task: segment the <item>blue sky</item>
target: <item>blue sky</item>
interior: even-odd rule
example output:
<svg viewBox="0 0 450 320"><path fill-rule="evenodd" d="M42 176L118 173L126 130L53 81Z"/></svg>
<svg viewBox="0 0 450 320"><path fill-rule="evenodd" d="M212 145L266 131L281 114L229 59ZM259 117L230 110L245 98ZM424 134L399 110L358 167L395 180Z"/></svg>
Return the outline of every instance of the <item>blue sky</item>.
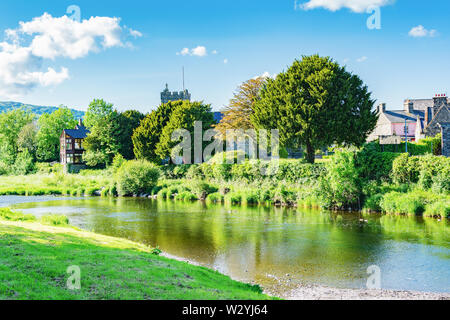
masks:
<svg viewBox="0 0 450 320"><path fill-rule="evenodd" d="M43 105L65 105L84 111L93 98L102 98L115 104L119 110L134 108L147 113L160 103L159 93L167 82L171 90L182 90L181 71L183 65L186 71L186 87L191 91L193 99L211 103L215 111L227 104L237 86L244 81L267 72L272 75L284 70L298 57L317 53L323 56L330 56L363 79L378 102L386 102L389 109L400 108L405 98L430 98L437 93L446 93L450 87L450 23L448 16L450 1L442 0L421 1L417 0L311 0L309 11L302 7L309 0L285 0L207 1L202 0L182 1L45 1L3 0L0 4L0 42L14 43L4 32L8 29L18 30L20 21L27 22L46 13L55 19L64 16L69 5L76 5L81 9L81 20L96 17L119 17L121 45L103 46L98 39L97 49L88 50L86 54L73 54L73 48L50 55L40 44L38 53L30 49L29 60L11 69L9 74L0 75L0 99ZM368 29L366 21L372 15L363 10L370 3L381 4L381 29ZM20 46L27 47L34 38L40 36L38 32L31 34L21 33ZM337 2L345 5L341 8L329 6ZM71 39L64 39L64 45L70 45ZM202 56L201 46L205 48L207 54ZM188 48L188 54L181 54L183 48ZM11 59L19 52L11 51ZM49 67L56 72L46 74ZM21 72L27 76L16 79ZM2 59L0 48L0 67ZM34 61L31 68L29 61Z"/></svg>

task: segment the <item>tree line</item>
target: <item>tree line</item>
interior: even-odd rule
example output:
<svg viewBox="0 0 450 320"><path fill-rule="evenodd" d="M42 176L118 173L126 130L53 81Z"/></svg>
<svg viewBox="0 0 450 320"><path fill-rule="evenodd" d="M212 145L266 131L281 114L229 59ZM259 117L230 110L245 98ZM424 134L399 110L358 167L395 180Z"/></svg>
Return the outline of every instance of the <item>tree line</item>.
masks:
<svg viewBox="0 0 450 320"><path fill-rule="evenodd" d="M275 79L260 77L244 82L235 93L229 104L223 112L224 116L220 123L215 123L211 106L202 102L178 101L162 104L148 114L133 110L119 112L112 104L100 99L91 102L85 115L84 122L90 132L84 143L85 152L83 160L91 167L109 166L117 154L128 160L141 159L160 164L162 160L170 157L177 142L171 140L172 134L176 129L185 129L193 134L195 121L202 121L204 130L214 127L218 133L216 139L224 139L228 129L278 129L280 133L280 142L282 147L298 148L302 147L305 151L307 160L313 164L316 150L333 144L362 146L375 127L379 116L373 109L374 102L367 87L359 77L349 72L330 58L313 55L297 60L285 71L277 75ZM39 118L23 109L15 110L0 114L0 174L7 172L21 174L31 171L35 161L44 162L59 161L59 140L63 129L75 128L77 121L69 108L61 107L53 113L40 116Z"/></svg>

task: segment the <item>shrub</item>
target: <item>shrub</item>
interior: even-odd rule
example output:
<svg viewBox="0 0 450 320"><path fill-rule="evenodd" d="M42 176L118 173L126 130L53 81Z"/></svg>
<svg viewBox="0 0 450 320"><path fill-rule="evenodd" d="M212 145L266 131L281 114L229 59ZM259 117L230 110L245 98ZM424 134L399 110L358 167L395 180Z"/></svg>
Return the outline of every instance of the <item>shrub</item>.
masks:
<svg viewBox="0 0 450 320"><path fill-rule="evenodd" d="M177 185L172 185L168 187L168 191L167 192L168 199L172 198L181 193L187 191L189 191L186 187L180 184L175 184Z"/></svg>
<svg viewBox="0 0 450 320"><path fill-rule="evenodd" d="M402 154L394 160L393 165L393 178L394 182L399 183L408 183L412 181L411 173L409 167L409 155L405 153L403 154Z"/></svg>
<svg viewBox="0 0 450 320"><path fill-rule="evenodd" d="M230 151L218 153L213 156L208 162L210 164L233 164L238 163L238 160L247 158L247 154L243 151L242 150L238 150L236 151Z"/></svg>
<svg viewBox="0 0 450 320"><path fill-rule="evenodd" d="M108 187L106 187L102 189L101 192L101 197L108 197L110 194L110 188Z"/></svg>
<svg viewBox="0 0 450 320"><path fill-rule="evenodd" d="M448 166L440 172L435 176L432 179L433 184L432 185L432 190L434 193L449 194L450 192L450 167Z"/></svg>
<svg viewBox="0 0 450 320"><path fill-rule="evenodd" d="M191 166L192 165L167 165L160 167L161 171L161 177L164 179L181 179L185 178L188 171Z"/></svg>
<svg viewBox="0 0 450 320"><path fill-rule="evenodd" d="M233 166L234 165L226 164L214 164L216 165L211 165L211 169L210 171L206 164L205 168L204 166L205 172L204 170L205 177L207 173L208 173L212 175L210 178L217 180L223 181L227 181L231 179L232 178L231 174L231 170Z"/></svg>
<svg viewBox="0 0 450 320"><path fill-rule="evenodd" d="M117 174L117 184L118 194L121 196L127 196L135 194L149 194L157 182L160 175L159 169L153 164L144 160L134 160L132 161L128 161L122 165Z"/></svg>
<svg viewBox="0 0 450 320"><path fill-rule="evenodd" d="M419 182L420 186L425 189L429 189L431 187L433 178L441 172L445 171L448 172L450 165L450 159L445 157L435 156L429 154L421 157L415 156L411 157L406 154L403 154L394 161L393 170L393 175L395 183L415 183Z"/></svg>
<svg viewBox="0 0 450 320"><path fill-rule="evenodd" d="M186 178L189 179L204 179L204 177L201 166L197 165L191 165L186 174Z"/></svg>
<svg viewBox="0 0 450 320"><path fill-rule="evenodd" d="M278 203L284 205L291 205L295 203L297 199L296 191L288 190L284 185L280 185L275 191L273 199L272 199L274 203Z"/></svg>
<svg viewBox="0 0 450 320"><path fill-rule="evenodd" d="M209 194L206 199L207 202L210 203L222 203L224 201L224 197L221 193L217 192L215 193Z"/></svg>
<svg viewBox="0 0 450 320"><path fill-rule="evenodd" d="M158 194L163 188L160 186L157 186L153 187L153 188L150 195L154 196Z"/></svg>
<svg viewBox="0 0 450 320"><path fill-rule="evenodd" d="M425 211L426 206L430 205L434 203L442 200L442 197L429 192L424 191L420 190L414 190L407 193L391 192L384 195L380 203L382 210L387 213L407 214L414 215L422 215Z"/></svg>
<svg viewBox="0 0 450 320"><path fill-rule="evenodd" d="M381 201L380 205L384 212L389 213L401 214L420 215L425 211L425 206L422 200L418 197L412 194L404 194L393 192L385 195Z"/></svg>
<svg viewBox="0 0 450 320"><path fill-rule="evenodd" d="M36 169L33 157L27 150L23 150L25 151L19 153L15 162L11 169L11 173L15 174L16 175L24 175L32 173L36 171Z"/></svg>
<svg viewBox="0 0 450 320"><path fill-rule="evenodd" d="M367 198L364 204L363 209L364 212L381 212L382 210L381 206L381 202L383 199L383 194L378 193L373 195L372 195Z"/></svg>
<svg viewBox="0 0 450 320"><path fill-rule="evenodd" d="M66 216L62 215L46 215L48 216L43 216L41 219L41 223L44 224L54 226L68 226L69 224L69 220Z"/></svg>
<svg viewBox="0 0 450 320"><path fill-rule="evenodd" d="M427 205L425 210L424 215L428 217L436 217L438 216L442 218L450 218L450 201L446 200L441 200L428 205Z"/></svg>
<svg viewBox="0 0 450 320"><path fill-rule="evenodd" d="M53 163L55 164L49 163L36 163L36 169L37 173L43 174L58 173L62 173L63 171L63 165L59 163Z"/></svg>
<svg viewBox="0 0 450 320"><path fill-rule="evenodd" d="M190 187L191 192L196 195L198 199L205 200L208 195L212 193L214 193L218 191L218 189L212 186L205 182L196 180L198 181L193 181Z"/></svg>
<svg viewBox="0 0 450 320"><path fill-rule="evenodd" d="M175 197L175 200L182 201L186 201L186 202L190 201L194 201L199 199L192 193L188 191L184 191L180 193Z"/></svg>
<svg viewBox="0 0 450 320"><path fill-rule="evenodd" d="M127 160L120 154L117 154L114 158L112 163L111 165L111 169L113 173L117 173L118 171L124 163L126 163Z"/></svg>
<svg viewBox="0 0 450 320"><path fill-rule="evenodd" d="M15 212L8 208L0 208L0 219L11 221L35 221L36 219L34 215L28 214L26 215L20 212Z"/></svg>
<svg viewBox="0 0 450 320"><path fill-rule="evenodd" d="M259 193L259 203L263 204L266 203L271 203L273 200L274 196L274 192L271 188L267 188L267 187L265 188L261 188L260 192Z"/></svg>
<svg viewBox="0 0 450 320"><path fill-rule="evenodd" d="M379 152L376 147L375 143L369 143L362 148L360 152L357 153L355 161L355 164L358 169L359 176L363 179L368 180L391 180L391 174L393 167L394 162L400 155L399 153L385 152Z"/></svg>
<svg viewBox="0 0 450 320"><path fill-rule="evenodd" d="M169 190L168 188L164 188L160 190L157 194L158 199L170 199L171 195L170 193L169 195Z"/></svg>
<svg viewBox="0 0 450 320"><path fill-rule="evenodd" d="M319 184L318 186L322 204L325 208L341 209L348 206L355 207L359 202L361 194L361 190L359 177L357 169L355 166L355 156L353 152L347 151L338 151L327 165L327 174L319 179Z"/></svg>
<svg viewBox="0 0 450 320"><path fill-rule="evenodd" d="M253 190L248 190L250 191L246 191L243 196L243 203L251 205L257 204L260 202L260 198L258 192Z"/></svg>
<svg viewBox="0 0 450 320"><path fill-rule="evenodd" d="M242 202L242 194L238 192L231 192L225 196L225 203L234 205L243 203Z"/></svg>
<svg viewBox="0 0 450 320"><path fill-rule="evenodd" d="M279 161L279 164L273 161L268 163L268 167L267 168L269 176L273 176L275 180L280 181L285 181L295 183L308 183L317 179L326 172L326 167L322 164L313 164L305 163L305 160L301 160Z"/></svg>

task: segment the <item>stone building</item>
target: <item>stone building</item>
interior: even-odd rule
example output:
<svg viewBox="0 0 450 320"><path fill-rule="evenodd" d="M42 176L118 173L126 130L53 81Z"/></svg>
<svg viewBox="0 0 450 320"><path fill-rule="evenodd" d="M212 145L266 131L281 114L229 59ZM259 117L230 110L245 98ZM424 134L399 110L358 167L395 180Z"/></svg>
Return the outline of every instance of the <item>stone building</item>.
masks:
<svg viewBox="0 0 450 320"><path fill-rule="evenodd" d="M426 125L423 131L426 137L433 137L437 135L437 134L441 132L441 128L440 124L450 122L450 118L449 99L444 95L438 95L433 99L434 101L433 106L428 108L425 115L425 123Z"/></svg>
<svg viewBox="0 0 450 320"><path fill-rule="evenodd" d="M450 100L445 94L440 94L431 99L411 99L405 100L403 110L386 110L386 104L381 104L377 109L379 116L377 126L373 133L369 136L368 141L372 141L393 136L400 136L404 142L406 134L407 141L419 141L426 137L434 137L439 133L443 133L443 146L448 142L450 138L448 134L447 124L450 123Z"/></svg>
<svg viewBox="0 0 450 320"><path fill-rule="evenodd" d="M177 92L170 92L168 88L168 84L166 84L166 88L165 89L161 94L161 103L167 103L171 101L177 101L181 100L186 101L190 101L191 99L191 95L187 89L183 91Z"/></svg>
<svg viewBox="0 0 450 320"><path fill-rule="evenodd" d="M450 123L448 122L446 123L444 123L440 124L442 136L442 155L448 157L450 157Z"/></svg>

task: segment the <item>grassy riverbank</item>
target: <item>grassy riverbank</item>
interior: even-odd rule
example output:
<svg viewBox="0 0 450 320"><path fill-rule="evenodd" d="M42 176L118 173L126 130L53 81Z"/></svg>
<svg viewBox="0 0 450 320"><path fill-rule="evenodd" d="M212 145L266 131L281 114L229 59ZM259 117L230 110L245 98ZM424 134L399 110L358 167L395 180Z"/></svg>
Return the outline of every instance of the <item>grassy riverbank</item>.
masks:
<svg viewBox="0 0 450 320"><path fill-rule="evenodd" d="M233 300L252 299L268 299L258 286L253 286L234 281L228 277L212 270L169 259L155 255L153 249L143 245L122 239L104 236L78 230L67 225L63 227L54 225L61 224L56 217L43 219L42 223L35 222L32 216L25 216L1 208L0 224L0 300L42 299L47 300L61 299L66 300L77 299L88 300L111 299L164 300L175 299L179 300L190 299L229 299ZM81 271L81 289L72 291L67 288L68 277L67 268L71 266L79 266Z"/></svg>
<svg viewBox="0 0 450 320"><path fill-rule="evenodd" d="M0 195L20 195L115 196L119 195L136 196L156 196L163 199L171 198L180 201L204 200L215 203L225 203L235 205L258 204L282 206L295 206L305 208L317 208L341 211L356 211L423 216L441 218L450 218L450 158L429 155L412 157L407 154L380 152L376 151L376 145L371 144L360 150L337 152L324 163L310 165L303 160L262 161L250 160L237 164L224 164L213 159L200 165L156 166L144 161L126 161L119 157L107 170L86 170L78 174L65 174L60 171L41 172L33 175L0 177Z"/></svg>

